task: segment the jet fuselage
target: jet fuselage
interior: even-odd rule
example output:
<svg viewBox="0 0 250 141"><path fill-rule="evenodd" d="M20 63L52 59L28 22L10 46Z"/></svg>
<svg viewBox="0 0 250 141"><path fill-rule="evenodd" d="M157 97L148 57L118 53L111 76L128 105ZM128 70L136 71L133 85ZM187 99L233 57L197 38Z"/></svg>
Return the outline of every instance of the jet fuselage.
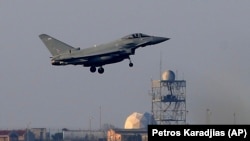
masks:
<svg viewBox="0 0 250 141"><path fill-rule="evenodd" d="M160 43L170 39L169 38L152 36L140 33L135 33L105 44L95 45L89 48L81 49L72 47L54 38L44 34L40 35L40 37L44 43L50 51L53 56L51 60L52 65L82 65L86 67L90 67L91 72L95 72L95 67L100 67L100 72L98 68L98 73L103 73L104 70L102 66L123 61L125 59L130 59L130 55L134 55L137 48ZM129 66L133 66L131 60ZM61 50L60 45L62 48Z"/></svg>

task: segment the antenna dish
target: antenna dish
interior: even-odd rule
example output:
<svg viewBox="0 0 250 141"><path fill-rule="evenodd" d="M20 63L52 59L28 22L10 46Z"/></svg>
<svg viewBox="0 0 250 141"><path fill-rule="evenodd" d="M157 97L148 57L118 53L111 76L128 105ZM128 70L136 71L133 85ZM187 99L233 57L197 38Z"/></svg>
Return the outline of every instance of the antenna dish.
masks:
<svg viewBox="0 0 250 141"><path fill-rule="evenodd" d="M162 80L167 81L175 81L175 75L173 71L169 70L165 71L162 73Z"/></svg>

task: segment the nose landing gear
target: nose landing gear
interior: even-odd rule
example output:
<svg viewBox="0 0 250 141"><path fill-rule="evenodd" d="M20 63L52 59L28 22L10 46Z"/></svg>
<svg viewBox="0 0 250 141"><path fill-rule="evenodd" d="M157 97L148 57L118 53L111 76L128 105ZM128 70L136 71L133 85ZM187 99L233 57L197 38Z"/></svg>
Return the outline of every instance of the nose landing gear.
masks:
<svg viewBox="0 0 250 141"><path fill-rule="evenodd" d="M133 64L129 56L128 60L129 58L129 67L133 67Z"/></svg>

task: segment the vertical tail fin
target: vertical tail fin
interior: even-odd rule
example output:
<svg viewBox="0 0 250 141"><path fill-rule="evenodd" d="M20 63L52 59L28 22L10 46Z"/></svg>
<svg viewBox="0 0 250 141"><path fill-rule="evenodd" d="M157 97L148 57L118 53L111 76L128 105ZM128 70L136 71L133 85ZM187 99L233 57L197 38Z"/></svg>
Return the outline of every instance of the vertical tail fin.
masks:
<svg viewBox="0 0 250 141"><path fill-rule="evenodd" d="M75 48L65 43L54 38L50 36L45 34L43 34L39 35L40 38L48 49L53 56L54 56L67 52L71 50L75 50Z"/></svg>

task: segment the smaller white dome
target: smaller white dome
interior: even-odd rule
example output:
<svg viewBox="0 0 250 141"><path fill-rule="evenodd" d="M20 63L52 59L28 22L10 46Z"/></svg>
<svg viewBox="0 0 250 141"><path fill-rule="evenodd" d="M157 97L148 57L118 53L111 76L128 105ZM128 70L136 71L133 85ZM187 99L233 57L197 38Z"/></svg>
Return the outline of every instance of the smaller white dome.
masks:
<svg viewBox="0 0 250 141"><path fill-rule="evenodd" d="M175 79L175 75L173 71L169 70L165 71L162 73L162 80L167 81L174 81Z"/></svg>

